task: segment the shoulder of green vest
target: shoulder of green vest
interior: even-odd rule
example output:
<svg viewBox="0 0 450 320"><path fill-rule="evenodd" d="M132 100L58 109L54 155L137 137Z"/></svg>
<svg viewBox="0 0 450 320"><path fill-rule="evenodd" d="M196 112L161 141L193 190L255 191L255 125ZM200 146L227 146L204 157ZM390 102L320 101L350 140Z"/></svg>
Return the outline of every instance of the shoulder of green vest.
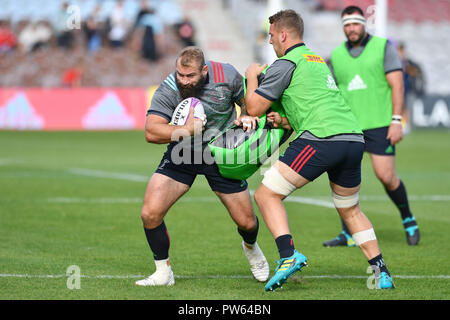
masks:
<svg viewBox="0 0 450 320"><path fill-rule="evenodd" d="M373 35L372 34L371 39L375 39L379 41L387 41L387 38L381 37L379 36Z"/></svg>
<svg viewBox="0 0 450 320"><path fill-rule="evenodd" d="M331 53L330 57L331 63L333 59L337 55L342 52L344 52L348 49L346 47L346 43L344 40L340 45L334 48Z"/></svg>
<svg viewBox="0 0 450 320"><path fill-rule="evenodd" d="M293 56L290 54L292 51L291 52L284 56L279 58L279 60L283 60L288 61L292 63L296 66L297 66L298 59L293 59Z"/></svg>
<svg viewBox="0 0 450 320"><path fill-rule="evenodd" d="M377 36L372 36L370 40L369 39L369 44L370 42L378 44L385 46L388 41L388 39L386 38L381 37Z"/></svg>
<svg viewBox="0 0 450 320"><path fill-rule="evenodd" d="M294 61L293 57L296 57L296 53L304 48L304 46L300 47L297 47L292 50L291 50L286 54L278 59L287 60L291 61L295 63L295 59Z"/></svg>
<svg viewBox="0 0 450 320"><path fill-rule="evenodd" d="M301 46L292 50L282 57L278 58L280 59L287 60L292 62L296 65L301 62L303 61L307 61L309 59L317 59L323 62L324 62L322 58L305 46ZM298 55L298 52L302 52L303 54Z"/></svg>
<svg viewBox="0 0 450 320"><path fill-rule="evenodd" d="M341 43L341 44L334 49L333 52L338 50L345 49L346 49L346 43L348 42L344 41L342 42Z"/></svg>

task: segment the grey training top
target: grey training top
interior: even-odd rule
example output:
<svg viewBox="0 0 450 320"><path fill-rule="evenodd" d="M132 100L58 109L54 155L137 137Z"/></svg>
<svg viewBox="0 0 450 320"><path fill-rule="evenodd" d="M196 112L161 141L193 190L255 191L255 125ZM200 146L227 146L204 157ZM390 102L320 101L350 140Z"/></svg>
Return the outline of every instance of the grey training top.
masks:
<svg viewBox="0 0 450 320"><path fill-rule="evenodd" d="M204 107L207 120L205 130L210 129L214 129L217 131L222 131L230 127L236 118L236 112L235 103L241 106L244 97L243 82L243 77L231 64L207 61L208 71L207 78L203 90L198 98L202 103ZM160 85L155 92L146 115L153 114L158 115L170 121L173 113L177 105L183 100L177 87L175 79L177 72L172 72Z"/></svg>

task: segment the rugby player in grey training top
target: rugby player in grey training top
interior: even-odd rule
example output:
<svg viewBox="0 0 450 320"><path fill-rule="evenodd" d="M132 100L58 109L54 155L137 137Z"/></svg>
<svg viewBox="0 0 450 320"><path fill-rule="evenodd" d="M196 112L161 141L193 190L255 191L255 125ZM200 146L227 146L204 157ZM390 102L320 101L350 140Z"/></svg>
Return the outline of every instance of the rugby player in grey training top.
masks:
<svg viewBox="0 0 450 320"><path fill-rule="evenodd" d="M165 215L174 203L189 190L197 175L205 175L209 185L225 206L237 226L237 230L243 240L241 244L250 265L253 276L259 281L265 282L269 275L269 267L265 257L256 241L259 228L258 220L254 212L246 181L228 179L221 176L212 157L208 152L207 143L218 133L235 124L248 123L252 128L258 118L243 115L236 119L235 103L241 106L245 113L244 101L243 78L232 65L228 64L204 60L203 52L194 46L183 49L176 60L176 71L168 76L157 89L148 110L145 131L146 139L149 143L164 144L169 143L168 147L158 167L148 183L141 214L146 237L154 258L156 271L147 278L137 281L136 285L147 286L160 286L173 285L175 281L169 258L170 240L164 220ZM182 126L169 125L175 107L184 99L190 97L196 97L203 103L207 120L206 127L201 120L193 118L193 107L186 123ZM183 141L178 141L181 136ZM201 139L201 133L205 131ZM211 239L201 239L207 241Z"/></svg>

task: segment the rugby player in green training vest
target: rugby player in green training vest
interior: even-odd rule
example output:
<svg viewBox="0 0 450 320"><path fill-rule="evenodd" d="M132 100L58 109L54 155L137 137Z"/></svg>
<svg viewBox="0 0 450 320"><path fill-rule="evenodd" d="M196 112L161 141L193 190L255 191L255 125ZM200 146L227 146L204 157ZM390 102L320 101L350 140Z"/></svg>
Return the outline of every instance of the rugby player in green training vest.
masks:
<svg viewBox="0 0 450 320"><path fill-rule="evenodd" d="M250 65L246 71L247 83L247 94L245 98L248 115L259 116L265 113L274 101L279 100L284 108L287 120L280 117L273 117L275 123L284 127L291 126L296 132L297 136L278 160L265 174L262 182L255 194L255 200L267 226L274 238L279 251L280 257L275 273L265 286L266 291L273 290L279 287L295 272L307 265L307 258L295 249L288 222L287 214L282 202L290 194L326 172L330 180L331 192L336 209L349 228L355 242L360 248L375 272L376 288L383 289L393 288L393 282L379 249L374 230L370 222L359 208L359 192L361 181L361 164L364 148L364 140L362 131L353 113L342 97L324 60L306 47L302 41L303 33L303 20L294 10L285 10L277 13L270 17L270 42L279 58L268 69L264 78L258 86L257 77L265 67L257 64Z"/></svg>
<svg viewBox="0 0 450 320"><path fill-rule="evenodd" d="M355 6L349 6L342 11L342 20L345 34L348 40L332 51L331 68L334 73L337 84L356 117L363 131L365 140L365 151L369 153L376 176L383 185L388 195L399 210L406 235L408 245L418 245L420 238L419 229L415 218L410 210L409 203L405 186L396 173L395 166L395 145L402 139L402 131L401 118L404 96L402 65L396 48L383 38L369 35L365 29L365 20L362 9ZM324 246L332 247L337 246L355 246L346 223L342 220L342 231L336 238L323 242Z"/></svg>

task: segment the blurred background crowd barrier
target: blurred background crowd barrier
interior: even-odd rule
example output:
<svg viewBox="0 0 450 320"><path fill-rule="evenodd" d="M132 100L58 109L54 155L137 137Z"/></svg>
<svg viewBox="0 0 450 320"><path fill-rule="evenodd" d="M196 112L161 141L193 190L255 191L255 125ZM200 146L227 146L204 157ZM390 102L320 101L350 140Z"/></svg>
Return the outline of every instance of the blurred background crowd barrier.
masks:
<svg viewBox="0 0 450 320"><path fill-rule="evenodd" d="M188 45L198 45L204 50L207 59L231 63L243 74L251 62L272 63L275 58L267 36L268 26L267 17L280 9L291 8L302 14L305 24L305 44L327 60L333 48L345 40L340 21L340 10L350 4L359 5L365 11L370 34L379 34L375 22L378 0L70 0L1 0L0 17L0 129L39 130L143 129L145 113L155 88L174 70L175 57L180 49ZM384 35L397 46L404 65L406 94L405 107L409 117L408 128L450 128L450 34L450 0L384 0L387 7L387 21L383 29Z"/></svg>

